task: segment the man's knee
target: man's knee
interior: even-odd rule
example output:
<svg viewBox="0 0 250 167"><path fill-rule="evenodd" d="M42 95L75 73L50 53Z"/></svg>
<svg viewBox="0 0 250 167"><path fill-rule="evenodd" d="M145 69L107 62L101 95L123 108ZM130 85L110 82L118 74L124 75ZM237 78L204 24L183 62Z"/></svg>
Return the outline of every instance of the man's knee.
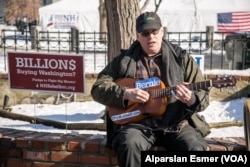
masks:
<svg viewBox="0 0 250 167"><path fill-rule="evenodd" d="M207 145L205 144L198 144L194 145L193 148L192 146L190 151L207 151Z"/></svg>

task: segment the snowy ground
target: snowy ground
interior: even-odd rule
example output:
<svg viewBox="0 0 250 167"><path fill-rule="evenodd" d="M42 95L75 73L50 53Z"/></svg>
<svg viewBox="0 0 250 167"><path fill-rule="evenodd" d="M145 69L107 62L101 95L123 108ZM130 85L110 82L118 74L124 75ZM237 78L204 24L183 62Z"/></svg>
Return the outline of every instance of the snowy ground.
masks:
<svg viewBox="0 0 250 167"><path fill-rule="evenodd" d="M58 121L70 123L81 123L85 122L99 123L103 123L102 117L105 109L105 106L93 101L86 102L78 102L66 103L58 105L40 104L36 104L28 105L24 104L20 105L12 106L12 112L20 114ZM199 113L204 116L208 123L221 122L239 121L243 121L243 105L246 98L238 99L226 102L212 101L208 107L203 112ZM44 132L72 133L80 133L103 134L107 133L103 131L77 130L59 129L38 124L31 124L27 122L22 121L12 120L0 117L0 128L11 128L25 130L30 130ZM233 127L217 128L211 128L211 134L207 137L244 137L244 133L243 126L231 126Z"/></svg>

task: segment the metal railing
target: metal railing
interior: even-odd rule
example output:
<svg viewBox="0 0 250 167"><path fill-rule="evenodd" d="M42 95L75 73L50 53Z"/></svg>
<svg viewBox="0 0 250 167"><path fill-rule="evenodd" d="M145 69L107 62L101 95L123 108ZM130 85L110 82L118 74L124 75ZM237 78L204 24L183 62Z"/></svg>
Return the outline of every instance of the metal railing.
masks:
<svg viewBox="0 0 250 167"><path fill-rule="evenodd" d="M26 30L24 34L22 34L16 30L9 30L3 29L1 33L1 42L2 56L4 56L5 68L6 70L6 52L10 50L21 51L45 52L70 53L82 54L92 59L86 63L93 63L92 66L93 71L98 71L107 64L107 32L80 32L76 29L72 27L71 31L67 31L63 32L59 31L56 32L31 30L31 31ZM215 32L209 35L207 32L166 32L165 38L171 42L177 44L192 54L204 55L205 59L205 70L210 69L241 69L250 67L250 38L249 36L250 32L246 32L239 37L239 34L230 34Z"/></svg>
<svg viewBox="0 0 250 167"><path fill-rule="evenodd" d="M7 30L3 29L1 33L1 48L2 52L0 56L4 57L4 68L6 71L6 55L7 51L19 51L36 52L59 53L81 54L87 57L88 65L93 62L92 67L92 71L99 71L99 67L100 68L104 67L107 63L107 32L77 32L76 28L69 31L62 32L60 31L56 32L44 31L34 31L33 33L26 30L24 34L16 30ZM102 62L102 66L98 65L98 62L100 65L100 59Z"/></svg>

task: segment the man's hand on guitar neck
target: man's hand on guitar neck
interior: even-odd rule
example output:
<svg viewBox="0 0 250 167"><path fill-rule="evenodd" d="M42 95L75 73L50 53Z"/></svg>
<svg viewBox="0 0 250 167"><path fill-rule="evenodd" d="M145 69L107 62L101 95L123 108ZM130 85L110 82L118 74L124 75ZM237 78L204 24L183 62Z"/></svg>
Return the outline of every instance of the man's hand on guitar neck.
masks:
<svg viewBox="0 0 250 167"><path fill-rule="evenodd" d="M149 99L149 93L146 91L141 89L133 88L127 88L124 94L124 100L128 100L133 102L144 103L148 101Z"/></svg>
<svg viewBox="0 0 250 167"><path fill-rule="evenodd" d="M182 101L184 103L189 106L192 106L196 101L196 97L194 93L194 92L187 88L187 85L190 83L184 82L183 83L176 86L175 94L175 98L178 100Z"/></svg>

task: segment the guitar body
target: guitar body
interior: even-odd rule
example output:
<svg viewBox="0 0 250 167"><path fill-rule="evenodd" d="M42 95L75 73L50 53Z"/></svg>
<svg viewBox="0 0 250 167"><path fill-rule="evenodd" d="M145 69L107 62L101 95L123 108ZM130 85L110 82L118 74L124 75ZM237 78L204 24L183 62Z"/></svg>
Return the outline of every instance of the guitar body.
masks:
<svg viewBox="0 0 250 167"><path fill-rule="evenodd" d="M127 108L120 108L109 106L108 109L111 120L117 124L121 125L129 123L137 122L143 119L148 116L160 116L165 112L167 104L167 97L155 98L151 98L151 95L150 98L146 103L140 103L130 102L129 100ZM116 81L117 84L121 86L131 88L135 88L135 82L138 80L131 78L123 78L125 79L120 79ZM163 82L161 80L160 84L155 86L144 89L145 90L149 92L152 90L155 90L165 88L165 86Z"/></svg>
<svg viewBox="0 0 250 167"><path fill-rule="evenodd" d="M170 87L166 88L164 84L158 77L153 77L145 80L138 80L131 78L125 78L117 80L116 83L121 86L129 88L137 88L142 89L147 91L150 95L148 102L144 103L137 103L129 101L127 108L119 108L111 106L108 106L109 114L111 120L117 124L122 125L129 123L138 122L148 116L161 116L165 112L167 105L167 97L170 96L172 91L175 91L175 87ZM193 90L205 89L212 86L218 88L230 86L235 86L236 82L235 77L229 76L225 77L217 77L213 79L190 84L186 85L188 89Z"/></svg>

